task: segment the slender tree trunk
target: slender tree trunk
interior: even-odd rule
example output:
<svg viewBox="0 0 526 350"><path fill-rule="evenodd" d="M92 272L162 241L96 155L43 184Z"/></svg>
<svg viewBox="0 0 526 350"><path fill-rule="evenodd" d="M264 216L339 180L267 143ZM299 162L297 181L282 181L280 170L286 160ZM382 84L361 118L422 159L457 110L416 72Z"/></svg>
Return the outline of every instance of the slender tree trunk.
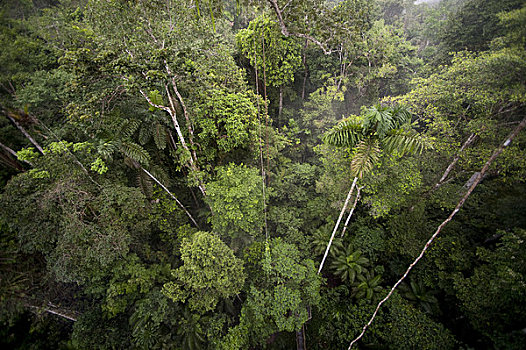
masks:
<svg viewBox="0 0 526 350"><path fill-rule="evenodd" d="M321 262L317 273L320 274L321 271L323 267L331 246L336 232L338 228L346 209L354 189L355 188L358 177L355 177L352 184L351 188L344 203L344 205L341 211L338 219L334 228L328 244Z"/></svg>
<svg viewBox="0 0 526 350"><path fill-rule="evenodd" d="M278 114L278 118L281 117L282 113L283 105L283 86L280 86L279 91L279 105Z"/></svg>
<svg viewBox="0 0 526 350"><path fill-rule="evenodd" d="M0 147L4 149L9 153L15 157L15 159L18 159L16 152L9 147L0 142ZM23 161L26 163L31 166L32 166L32 163L28 161ZM23 168L22 169L23 171Z"/></svg>
<svg viewBox="0 0 526 350"><path fill-rule="evenodd" d="M15 159L14 159L7 154L3 152L0 152L0 162L12 168L17 171L24 172L24 169L22 165Z"/></svg>
<svg viewBox="0 0 526 350"><path fill-rule="evenodd" d="M497 149L494 152L482 168L469 188L450 215L440 224L435 232L427 242L416 259L411 264L407 269L404 274L395 284L384 299L379 302L372 316L368 322L363 328L361 333L350 343L348 350L351 350L352 346L363 336L366 330L373 322L382 304L386 302L390 298L394 291L407 276L412 269L423 256L436 237L437 237L445 225L451 221L461 208L465 202L482 179L492 163L510 144L517 135L526 125L526 116L515 129L510 134L503 144Z"/></svg>
<svg viewBox="0 0 526 350"><path fill-rule="evenodd" d="M308 68L306 64L306 51L308 47L308 41L306 38L303 50L303 57L304 75L302 87L302 100L306 99L305 98L305 94L306 84L308 73Z"/></svg>
<svg viewBox="0 0 526 350"><path fill-rule="evenodd" d="M180 201L156 178L149 172L145 169L141 167L142 170L152 179L164 190L170 195L172 199L176 201L176 202L183 210L198 229L199 227L197 223L193 217Z"/></svg>
<svg viewBox="0 0 526 350"><path fill-rule="evenodd" d="M356 196L354 201L353 206L347 218L345 223L344 228L342 231L341 238L343 238L348 226L350 219L352 216L355 209L360 196L360 194L362 187L358 187Z"/></svg>
<svg viewBox="0 0 526 350"><path fill-rule="evenodd" d="M1 147L16 158L17 158L17 156L16 152L9 147L0 142L0 147Z"/></svg>
<svg viewBox="0 0 526 350"><path fill-rule="evenodd" d="M172 98L169 95L169 100L171 104L172 108L155 104L141 89L140 92L149 104L154 107L165 111L169 114L171 118L178 137L182 147L187 151L190 157L188 159L188 165L190 169L196 172L199 171L193 155L187 144L183 134L182 133L181 128L177 119L175 108ZM205 187L200 178L199 181L199 188L204 197L206 197L206 192ZM168 90L167 86L164 87Z"/></svg>
<svg viewBox="0 0 526 350"><path fill-rule="evenodd" d="M306 350L305 331L304 323L300 329L301 330L296 331L296 336L297 350Z"/></svg>
<svg viewBox="0 0 526 350"><path fill-rule="evenodd" d="M7 114L8 119L21 131L24 135L37 149L41 154L44 154L44 150L43 149L34 139L15 119L8 115Z"/></svg>
<svg viewBox="0 0 526 350"><path fill-rule="evenodd" d="M78 316L76 312L61 309L53 305L47 306L40 306L28 303L26 303L25 306L31 309L39 310L40 311L41 310L66 319L72 321L76 322Z"/></svg>

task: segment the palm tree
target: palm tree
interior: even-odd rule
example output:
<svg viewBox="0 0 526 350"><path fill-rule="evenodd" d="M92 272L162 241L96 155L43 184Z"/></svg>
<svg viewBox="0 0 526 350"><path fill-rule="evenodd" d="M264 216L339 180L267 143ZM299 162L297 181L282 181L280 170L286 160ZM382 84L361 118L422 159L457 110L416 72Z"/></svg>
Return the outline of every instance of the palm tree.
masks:
<svg viewBox="0 0 526 350"><path fill-rule="evenodd" d="M358 280L354 285L353 290L351 294L354 298L360 299L364 298L368 300L374 300L383 289L380 285L382 275L376 275L375 277L374 271L368 271L363 275L359 275Z"/></svg>
<svg viewBox="0 0 526 350"><path fill-rule="evenodd" d="M363 256L362 252L359 250L354 251L351 245L340 251L335 252L335 256L333 261L331 267L334 271L344 282L348 280L352 284L355 280L357 276L360 276L367 271L366 267L370 261Z"/></svg>
<svg viewBox="0 0 526 350"><path fill-rule="evenodd" d="M323 136L324 142L332 146L347 147L353 151L353 156L350 167L350 171L354 178L353 182L337 221L319 267L318 274L321 272L337 230L358 180L373 169L380 161L382 153L387 154L396 154L400 156L406 153L421 153L423 149L430 147L427 141L412 128L411 121L412 114L403 106L392 107L376 105L367 109L359 116L352 115L340 122ZM350 214L346 221L347 225L350 219Z"/></svg>

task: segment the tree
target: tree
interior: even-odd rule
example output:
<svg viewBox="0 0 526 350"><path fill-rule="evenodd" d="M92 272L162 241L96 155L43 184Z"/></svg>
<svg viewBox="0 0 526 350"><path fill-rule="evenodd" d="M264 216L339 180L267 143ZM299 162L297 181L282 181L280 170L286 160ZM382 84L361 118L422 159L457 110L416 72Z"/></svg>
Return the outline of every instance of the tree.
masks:
<svg viewBox="0 0 526 350"><path fill-rule="evenodd" d="M223 348L234 349L245 348L249 345L262 344L271 334L284 331L291 332L299 330L309 317L308 307L317 305L319 301L319 291L321 282L315 272L314 261L301 258L297 249L293 244L285 243L279 239L273 239L267 244L255 244L253 254L255 259L251 259L249 269L254 269L259 272L252 279L246 300L242 307L239 324L230 329L223 342Z"/></svg>
<svg viewBox="0 0 526 350"><path fill-rule="evenodd" d="M224 167L216 167L217 175L215 180L207 184L209 195L209 203L214 215L209 218L214 231L219 234L229 243L232 248L236 250L247 245L251 240L261 235L264 224L263 206L264 200L261 189L261 177L258 170L243 165L236 165L232 163Z"/></svg>
<svg viewBox="0 0 526 350"><path fill-rule="evenodd" d="M502 35L504 29L497 15L501 12L506 12L520 8L524 1L519 0L509 0L501 1L489 0L485 1L477 0L469 0L464 2L459 10L451 14L447 22L444 33L442 34L441 41L445 47L444 52L456 52L466 50L477 52L488 50L490 44L493 39Z"/></svg>
<svg viewBox="0 0 526 350"><path fill-rule="evenodd" d="M335 274L341 277L341 279L345 282L349 281L351 285L354 283L356 278L361 276L367 272L366 266L369 264L369 259L363 256L362 252L359 250L353 250L352 246L349 245L340 251L333 252L334 257L331 266L334 270Z"/></svg>
<svg viewBox="0 0 526 350"><path fill-rule="evenodd" d="M172 272L175 281L165 283L163 291L168 297L175 301L187 301L190 308L203 313L214 309L216 305L221 299L230 297L239 293L243 285L245 278L242 262L234 254L218 237L211 233L201 231L196 233L189 239L184 239L181 248L181 258L184 264Z"/></svg>
<svg viewBox="0 0 526 350"><path fill-rule="evenodd" d="M332 129L324 135L324 141L332 145L353 149L350 172L354 178L353 182L333 231L318 271L320 273L339 225L344 214L358 179L362 177L376 166L380 159L381 152L380 147L382 145L386 153L400 154L420 152L429 145L425 140L413 130L410 123L411 115L408 110L402 107L387 107L377 106L367 109L361 117L353 116L343 120Z"/></svg>
<svg viewBox="0 0 526 350"><path fill-rule="evenodd" d="M236 39L241 51L249 60L252 66L259 71L259 77L263 71L264 83L272 87L279 87L279 104L278 117L281 116L283 105L283 86L294 81L294 74L301 64L300 47L292 38L284 37L280 32L276 23L272 21L266 16L261 16L250 22L247 29L240 30L236 35Z"/></svg>

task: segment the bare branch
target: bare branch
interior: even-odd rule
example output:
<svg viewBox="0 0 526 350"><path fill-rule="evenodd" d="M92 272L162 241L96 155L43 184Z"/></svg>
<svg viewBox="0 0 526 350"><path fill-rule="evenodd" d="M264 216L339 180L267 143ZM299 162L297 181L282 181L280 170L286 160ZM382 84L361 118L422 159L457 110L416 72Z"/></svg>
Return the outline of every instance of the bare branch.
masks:
<svg viewBox="0 0 526 350"><path fill-rule="evenodd" d="M171 112L169 108L165 106L163 106L153 103L153 101L149 98L147 94L144 93L142 89L139 90L141 94L152 107L166 111L171 115Z"/></svg>
<svg viewBox="0 0 526 350"><path fill-rule="evenodd" d="M176 202L183 210L194 224L198 229L199 227L197 223L193 217L189 212L179 200L156 178L149 172L145 169L141 167L142 170L152 179L165 191L169 194L172 199L176 201Z"/></svg>
<svg viewBox="0 0 526 350"><path fill-rule="evenodd" d="M439 181L435 185L433 189L434 190L438 189L444 182L451 171L454 167L458 161L462 152L464 151L464 149L473 143L477 136L475 133L472 133L464 143L459 150L443 174Z"/></svg>
<svg viewBox="0 0 526 350"><path fill-rule="evenodd" d="M69 311L60 309L51 304L49 305L51 306L39 306L27 303L26 302L25 306L31 309L41 310L75 322L76 321L78 316L76 312Z"/></svg>
<svg viewBox="0 0 526 350"><path fill-rule="evenodd" d="M15 157L16 160L18 158L16 152L7 146L0 142L0 147L4 149L9 153ZM32 163L28 161L23 161L26 163L30 165L30 166L34 166L33 165Z"/></svg>
<svg viewBox="0 0 526 350"><path fill-rule="evenodd" d="M24 135L38 150L41 154L44 154L44 150L24 128L8 113L7 114L7 118L21 131Z"/></svg>

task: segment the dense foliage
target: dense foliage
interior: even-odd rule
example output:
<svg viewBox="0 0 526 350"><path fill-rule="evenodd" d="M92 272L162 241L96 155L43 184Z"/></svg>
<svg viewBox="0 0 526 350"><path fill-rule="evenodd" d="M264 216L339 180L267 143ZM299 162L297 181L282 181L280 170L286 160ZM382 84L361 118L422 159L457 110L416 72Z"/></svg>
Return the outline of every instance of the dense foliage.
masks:
<svg viewBox="0 0 526 350"><path fill-rule="evenodd" d="M3 348L110 349L305 349L344 349L361 331L376 308L462 198L468 199L380 310L356 347L362 349L523 349L526 341L526 132L508 135L526 122L526 2L521 0L445 0L437 1L383 0L4 0L0 5L0 341ZM499 146L502 151L488 169L480 170Z"/></svg>

